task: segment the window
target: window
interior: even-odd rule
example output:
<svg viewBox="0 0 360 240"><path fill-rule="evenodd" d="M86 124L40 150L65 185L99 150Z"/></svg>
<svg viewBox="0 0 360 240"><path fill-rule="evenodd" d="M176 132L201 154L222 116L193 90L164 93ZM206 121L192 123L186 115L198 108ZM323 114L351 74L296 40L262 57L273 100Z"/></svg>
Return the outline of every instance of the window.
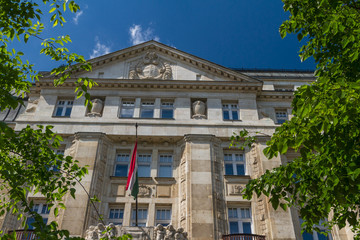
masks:
<svg viewBox="0 0 360 240"><path fill-rule="evenodd" d="M170 154L160 154L159 157L159 168L158 177L172 177L172 168L173 156Z"/></svg>
<svg viewBox="0 0 360 240"><path fill-rule="evenodd" d="M123 208L110 208L109 213L109 223L114 223L116 225L122 225L123 220L124 210Z"/></svg>
<svg viewBox="0 0 360 240"><path fill-rule="evenodd" d="M250 208L228 208L229 226L230 234L235 234L240 233L251 234L251 213Z"/></svg>
<svg viewBox="0 0 360 240"><path fill-rule="evenodd" d="M303 240L332 240L332 237L330 233L326 236L325 235L315 231L311 232L311 233L304 231L302 234ZM325 227L321 225L323 221L322 221L317 225L316 226L321 230L319 231L325 233L326 231ZM302 225L303 221L300 217L300 222Z"/></svg>
<svg viewBox="0 0 360 240"><path fill-rule="evenodd" d="M150 166L152 159L151 154L138 154L138 176L141 177L150 177Z"/></svg>
<svg viewBox="0 0 360 240"><path fill-rule="evenodd" d="M59 160L57 160L57 163L59 164L51 166L49 169L50 170L57 172L59 172L60 171L59 166L61 166L61 161ZM55 154L60 155L64 156L62 155L64 155L64 151L66 150L62 149L56 149L55 152Z"/></svg>
<svg viewBox="0 0 360 240"><path fill-rule="evenodd" d="M171 222L171 208L169 207L167 208L157 208L156 211L156 221L155 226L157 226L159 224L166 226L170 224Z"/></svg>
<svg viewBox="0 0 360 240"><path fill-rule="evenodd" d="M244 154L240 153L225 153L224 156L225 171L225 175L245 175L245 163Z"/></svg>
<svg viewBox="0 0 360 240"><path fill-rule="evenodd" d="M148 212L147 208L138 208L138 226L145 227L147 222L147 218ZM132 214L132 226L136 226L136 209L133 209Z"/></svg>
<svg viewBox="0 0 360 240"><path fill-rule="evenodd" d="M37 213L42 217L45 224L47 223L50 210L49 209L47 204L42 203L38 203L33 205L32 211ZM27 226L28 224L28 229L31 230L35 229L34 228L34 226L32 225L35 221L36 220L32 217L28 217L26 221Z"/></svg>
<svg viewBox="0 0 360 240"><path fill-rule="evenodd" d="M174 116L173 102L162 102L161 105L161 118L166 119L172 119Z"/></svg>
<svg viewBox="0 0 360 240"><path fill-rule="evenodd" d="M128 100L130 101L123 101L121 106L120 117L123 118L133 118L134 111L135 105L134 101Z"/></svg>
<svg viewBox="0 0 360 240"><path fill-rule="evenodd" d="M61 116L66 117L70 117L73 105L73 100L59 100L56 106L54 115L58 117Z"/></svg>
<svg viewBox="0 0 360 240"><path fill-rule="evenodd" d="M140 117L143 118L153 118L154 114L154 102L152 101L145 101L141 103L141 112Z"/></svg>
<svg viewBox="0 0 360 240"><path fill-rule="evenodd" d="M117 154L115 166L115 171L114 176L125 177L128 175L128 167L130 158L130 154L126 153L120 153L118 154Z"/></svg>
<svg viewBox="0 0 360 240"><path fill-rule="evenodd" d="M276 120L277 124L281 124L285 122L287 119L288 121L287 111L285 110L277 110L275 111L276 115Z"/></svg>
<svg viewBox="0 0 360 240"><path fill-rule="evenodd" d="M238 105L236 104L224 104L222 105L223 115L223 120L239 120L239 116Z"/></svg>

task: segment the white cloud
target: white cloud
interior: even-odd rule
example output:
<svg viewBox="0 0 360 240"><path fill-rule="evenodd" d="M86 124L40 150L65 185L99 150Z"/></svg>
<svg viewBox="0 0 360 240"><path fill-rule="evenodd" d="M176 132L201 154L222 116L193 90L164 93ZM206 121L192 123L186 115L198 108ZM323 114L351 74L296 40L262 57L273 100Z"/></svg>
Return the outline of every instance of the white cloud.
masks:
<svg viewBox="0 0 360 240"><path fill-rule="evenodd" d="M101 43L98 37L96 37L95 40L96 43L94 49L92 50L92 54L90 54L90 58L93 58L107 54L110 52L110 47L105 45Z"/></svg>
<svg viewBox="0 0 360 240"><path fill-rule="evenodd" d="M133 26L129 28L130 40L133 45L139 44L146 41L153 40L159 41L161 39L153 33L153 29L149 27L145 30L143 32L141 25L136 25L134 24Z"/></svg>
<svg viewBox="0 0 360 240"><path fill-rule="evenodd" d="M81 10L75 13L75 17L73 19L74 22L77 26L80 17L83 13L83 11Z"/></svg>

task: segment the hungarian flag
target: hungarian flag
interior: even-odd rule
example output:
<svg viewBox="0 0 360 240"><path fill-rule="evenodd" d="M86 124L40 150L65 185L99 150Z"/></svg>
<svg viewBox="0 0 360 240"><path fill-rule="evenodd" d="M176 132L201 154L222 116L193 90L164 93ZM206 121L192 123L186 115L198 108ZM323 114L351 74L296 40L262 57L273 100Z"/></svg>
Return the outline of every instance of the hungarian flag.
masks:
<svg viewBox="0 0 360 240"><path fill-rule="evenodd" d="M137 140L136 140L133 152L132 153L131 161L129 170L126 188L127 191L128 189L131 191L131 195L135 197L133 198L136 199L139 191L138 178L138 168L136 159L137 151Z"/></svg>

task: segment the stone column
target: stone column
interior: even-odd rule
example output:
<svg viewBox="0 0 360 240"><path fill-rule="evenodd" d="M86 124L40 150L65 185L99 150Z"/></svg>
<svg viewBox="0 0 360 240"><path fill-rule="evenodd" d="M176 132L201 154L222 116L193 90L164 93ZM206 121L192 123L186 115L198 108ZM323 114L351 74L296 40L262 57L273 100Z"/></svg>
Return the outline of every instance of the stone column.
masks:
<svg viewBox="0 0 360 240"><path fill-rule="evenodd" d="M214 169L216 158L214 148L218 147L219 141L212 135L185 135L184 139L180 146L183 151L179 166L180 172L179 202L180 227L184 228L189 234L189 239L197 240L208 239L218 239L217 208L217 198L223 196L222 191L215 187L215 182L218 177ZM216 190L220 191L218 194Z"/></svg>
<svg viewBox="0 0 360 240"><path fill-rule="evenodd" d="M107 151L110 142L103 133L92 133L83 132L75 134L72 146L68 149L69 154L79 161L79 165L83 166L88 165L88 174L83 178L81 182L85 189L92 197L96 195L101 201L101 197L106 195L104 194L105 188L101 185L103 185L105 174L105 167L107 160ZM75 187L76 189L75 200L69 194L65 200L65 204L67 207L62 217L59 221L60 228L69 230L71 235L82 236L85 230L88 229L89 225L94 225L98 223L99 219L92 204L91 204L87 194L81 186L78 183ZM100 209L99 202L95 206Z"/></svg>

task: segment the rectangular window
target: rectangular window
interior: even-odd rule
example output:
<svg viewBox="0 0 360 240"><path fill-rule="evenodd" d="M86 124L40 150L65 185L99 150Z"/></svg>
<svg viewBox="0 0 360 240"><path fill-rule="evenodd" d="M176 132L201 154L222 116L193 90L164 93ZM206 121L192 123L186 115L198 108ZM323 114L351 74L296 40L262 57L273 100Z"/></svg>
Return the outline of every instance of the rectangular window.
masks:
<svg viewBox="0 0 360 240"><path fill-rule="evenodd" d="M223 120L239 120L239 116L238 105L236 104L224 104L222 105L223 115Z"/></svg>
<svg viewBox="0 0 360 240"><path fill-rule="evenodd" d="M243 207L245 208L228 208L229 226L230 235L231 234L236 234L241 233L250 234L252 233L251 228L251 209L249 208Z"/></svg>
<svg viewBox="0 0 360 240"><path fill-rule="evenodd" d="M146 208L139 207L138 210L138 226L145 227L147 223L147 221L148 209ZM136 226L136 209L133 209L132 212L132 226Z"/></svg>
<svg viewBox="0 0 360 240"><path fill-rule="evenodd" d="M160 154L159 157L159 166L158 177L172 177L172 166L173 158L172 154Z"/></svg>
<svg viewBox="0 0 360 240"><path fill-rule="evenodd" d="M153 118L154 114L154 101L145 101L141 103L141 110L140 117L143 118Z"/></svg>
<svg viewBox="0 0 360 240"><path fill-rule="evenodd" d="M166 226L170 224L171 222L171 208L169 207L165 207L160 208L157 208L156 211L156 221L155 226L157 226L159 224Z"/></svg>
<svg viewBox="0 0 360 240"><path fill-rule="evenodd" d="M70 117L73 105L73 100L58 100L58 101L55 108L54 116L61 117Z"/></svg>
<svg viewBox="0 0 360 240"><path fill-rule="evenodd" d="M312 231L314 232L308 232L304 231L302 234L303 240L332 240L332 236L331 233L328 232L327 236L326 236L323 234L321 234L321 232L324 233L327 232L325 227L322 224L323 221L322 221L317 225L314 226L320 229L320 232ZM300 226L303 222L303 221L300 217Z"/></svg>
<svg viewBox="0 0 360 240"><path fill-rule="evenodd" d="M32 211L37 213L42 217L45 224L47 223L50 210L48 207L48 205L44 203L37 203L33 205ZM27 226L28 224L28 229L31 230L35 229L34 228L34 226L32 225L35 221L36 220L32 217L28 217L26 221Z"/></svg>
<svg viewBox="0 0 360 240"><path fill-rule="evenodd" d="M123 208L110 208L109 213L109 223L114 223L116 225L122 225L123 220L124 210Z"/></svg>
<svg viewBox="0 0 360 240"><path fill-rule="evenodd" d="M122 177L126 177L128 174L128 167L130 160L130 154L128 153L121 153L117 154L115 166L115 171L114 176Z"/></svg>
<svg viewBox="0 0 360 240"><path fill-rule="evenodd" d="M61 171L60 170L61 162L59 159L57 162L59 164L51 166L49 169L50 170L57 172ZM64 155L64 151L66 150L62 149L56 149L55 152L55 154L60 155L64 156L62 155Z"/></svg>
<svg viewBox="0 0 360 240"><path fill-rule="evenodd" d="M138 176L141 177L150 177L150 166L152 159L152 158L151 154L138 154Z"/></svg>
<svg viewBox="0 0 360 240"><path fill-rule="evenodd" d="M288 120L288 118L287 111L285 110L277 110L275 111L276 115L276 120L277 124L281 124Z"/></svg>
<svg viewBox="0 0 360 240"><path fill-rule="evenodd" d="M167 102L162 102L161 105L161 118L166 119L170 119L174 118L174 113L173 102L171 102L165 101Z"/></svg>
<svg viewBox="0 0 360 240"><path fill-rule="evenodd" d="M224 155L225 175L245 175L245 163L244 154L240 153L225 153Z"/></svg>
<svg viewBox="0 0 360 240"><path fill-rule="evenodd" d="M135 105L135 102L131 100L124 100L123 102L122 100L120 115L121 118L133 118Z"/></svg>

